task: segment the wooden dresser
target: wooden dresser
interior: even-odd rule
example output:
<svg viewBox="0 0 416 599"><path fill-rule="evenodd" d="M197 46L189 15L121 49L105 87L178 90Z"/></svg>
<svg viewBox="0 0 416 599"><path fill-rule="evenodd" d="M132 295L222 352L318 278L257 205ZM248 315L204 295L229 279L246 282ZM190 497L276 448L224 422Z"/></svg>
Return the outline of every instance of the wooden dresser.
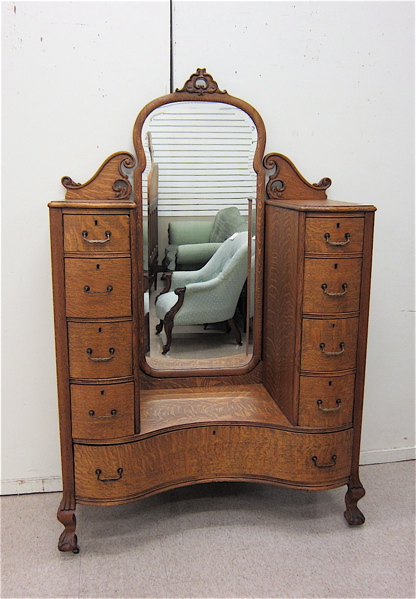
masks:
<svg viewBox="0 0 416 599"><path fill-rule="evenodd" d="M134 202L127 172L136 166L136 159L125 151L111 155L90 180L81 185L64 176L65 200L50 203L51 236L59 410L64 491L57 517L65 527L58 544L59 550L78 552L75 512L77 504L111 505L124 503L180 486L213 481L252 481L314 491L347 485L345 517L349 524L363 524L364 518L356 503L365 493L358 476L369 300L374 206L327 201L328 178L312 185L303 178L289 159L278 153L264 157L265 133L261 118L252 107L219 90L205 70L198 70L181 90L150 103L138 116L133 133L138 166L134 172ZM144 298L149 289L143 257L144 236L141 186L145 163L141 129L152 108L181 101L206 101L206 93L211 101L235 106L249 114L259 131L253 169L257 172L255 302L250 328L253 339L253 355L213 360L209 369L205 360L186 361L175 370L165 368L166 359L161 357L159 369L148 361L148 319ZM266 186L266 171L272 171Z"/></svg>

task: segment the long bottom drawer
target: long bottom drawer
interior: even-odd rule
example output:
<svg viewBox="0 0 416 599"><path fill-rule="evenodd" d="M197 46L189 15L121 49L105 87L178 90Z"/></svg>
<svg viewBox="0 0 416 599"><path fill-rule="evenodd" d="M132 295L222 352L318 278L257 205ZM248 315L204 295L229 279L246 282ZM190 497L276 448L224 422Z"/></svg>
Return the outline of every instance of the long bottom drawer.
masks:
<svg viewBox="0 0 416 599"><path fill-rule="evenodd" d="M75 479L77 500L84 502L105 503L122 502L133 498L189 483L230 479L253 480L268 482L281 482L301 487L329 487L339 481L343 484L350 473L352 438L352 429L339 432L318 434L294 432L254 426L234 425L218 425L176 430L118 445L85 445L75 444Z"/></svg>

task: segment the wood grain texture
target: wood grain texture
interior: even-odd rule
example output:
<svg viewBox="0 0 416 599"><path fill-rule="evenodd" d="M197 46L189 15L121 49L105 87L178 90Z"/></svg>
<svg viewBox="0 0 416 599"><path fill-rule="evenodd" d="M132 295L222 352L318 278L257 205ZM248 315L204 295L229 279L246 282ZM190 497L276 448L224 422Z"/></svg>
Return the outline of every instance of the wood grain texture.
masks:
<svg viewBox="0 0 416 599"><path fill-rule="evenodd" d="M232 426L219 424L212 426L202 426L170 432L150 437L130 443L107 446L75 444L75 457L77 500L86 503L117 503L146 494L175 487L185 483L227 479L243 480L247 479L268 482L278 481L310 488L321 488L339 481L343 485L350 472L351 429L335 433L313 434L300 433L250 426ZM98 479L97 470L101 471L100 478L116 480L105 482Z"/></svg>
<svg viewBox="0 0 416 599"><path fill-rule="evenodd" d="M72 434L74 438L81 438L99 439L123 437L134 434L134 383L124 383L123 384L101 385L71 385L72 427Z"/></svg>
<svg viewBox="0 0 416 599"><path fill-rule="evenodd" d="M328 427L351 426L353 414L355 374L349 374L341 376L337 375L325 376L301 376L300 381L299 410L299 417L298 422L299 426L324 428ZM322 401L321 406L317 403Z"/></svg>
<svg viewBox="0 0 416 599"><path fill-rule="evenodd" d="M132 374L132 325L130 320L120 322L68 322L70 378L81 379L104 379L115 377L128 376ZM90 358L103 358L109 361L101 362L93 362ZM90 357L86 349L93 349ZM111 348L115 350L113 354L109 352Z"/></svg>
<svg viewBox="0 0 416 599"><path fill-rule="evenodd" d="M353 318L325 319L318 319L304 318L302 329L302 346L301 367L303 371L317 371L322 372L346 370L355 368L358 336L358 317ZM344 343L344 351L339 355L328 355L323 351L330 352L341 352L341 343ZM322 343L326 344L324 350L320 347Z"/></svg>
<svg viewBox="0 0 416 599"><path fill-rule="evenodd" d="M361 266L362 262L360 258L306 258L304 268L304 289L303 312L319 314L354 312L359 310L361 283ZM342 285L347 285L346 289Z"/></svg>
<svg viewBox="0 0 416 599"><path fill-rule="evenodd" d="M266 205L265 260L264 312L263 329L264 385L285 415L294 425L297 420L298 377L300 365L301 306L302 302L303 244L304 215L282 209L278 206Z"/></svg>
<svg viewBox="0 0 416 599"><path fill-rule="evenodd" d="M79 252L94 253L98 251L106 253L117 252L130 252L129 215L115 214L96 213L94 214L64 214L64 242L65 252ZM104 243L94 243L91 241L104 241ZM84 230L88 235L83 235ZM105 234L109 232L109 237Z"/></svg>
<svg viewBox="0 0 416 599"><path fill-rule="evenodd" d="M335 218L308 218L306 222L305 249L306 253L329 254L343 254L358 253L362 252L363 244L364 218L340 218L336 215ZM345 243L345 245L337 246L332 243ZM324 236L329 235L328 241ZM347 242L347 236L349 236L349 241Z"/></svg>
<svg viewBox="0 0 416 599"><path fill-rule="evenodd" d="M199 389L165 389L157 391L143 391L141 396L142 408L142 434L163 429L176 427L183 424L217 422L245 422L283 426L290 426L290 424L262 385L247 385L243 386L233 386Z"/></svg>
<svg viewBox="0 0 416 599"><path fill-rule="evenodd" d="M267 194L269 198L279 200L294 200L301 203L303 200L314 199L321 201L326 201L326 189L330 187L332 181L327 177L322 179L316 184L311 184L303 177L290 159L283 155L278 153L271 153L264 157L263 163L266 169L270 170L275 169L275 171L270 177L266 187Z"/></svg>
<svg viewBox="0 0 416 599"><path fill-rule="evenodd" d="M65 258L66 310L68 317L83 318L105 318L121 316L128 316L132 315L131 298L131 258L91 258L85 259Z"/></svg>
<svg viewBox="0 0 416 599"><path fill-rule="evenodd" d="M65 200L84 201L113 202L119 200L129 200L132 191L132 187L127 175L123 172L123 168L130 169L134 167L136 162L134 157L129 152L117 152L108 157L93 176L85 184L76 183L68 176L63 177L61 181L63 186L67 189Z"/></svg>

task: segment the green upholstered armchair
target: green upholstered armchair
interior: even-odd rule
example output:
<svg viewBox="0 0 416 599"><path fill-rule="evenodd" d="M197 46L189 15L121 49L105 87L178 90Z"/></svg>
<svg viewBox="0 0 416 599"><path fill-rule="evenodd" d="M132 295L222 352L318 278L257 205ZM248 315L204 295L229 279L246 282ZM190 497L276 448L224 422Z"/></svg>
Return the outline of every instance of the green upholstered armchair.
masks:
<svg viewBox="0 0 416 599"><path fill-rule="evenodd" d="M227 321L236 338L237 343L241 345L241 334L234 320L238 300L247 277L248 259L248 233L245 231L231 236L224 242L204 267L196 271L174 272L167 275L168 284L165 289L156 299L156 315L160 321L156 328L158 335L164 329L166 336L166 342L161 353L166 354L171 346L173 326L186 325L206 324Z"/></svg>
<svg viewBox="0 0 416 599"><path fill-rule="evenodd" d="M170 222L168 228L169 244L165 251L164 266L166 270L179 270L184 271L201 269L218 249L223 242L234 233L247 230L247 223L237 207L232 206L220 210L213 221L182 221Z"/></svg>

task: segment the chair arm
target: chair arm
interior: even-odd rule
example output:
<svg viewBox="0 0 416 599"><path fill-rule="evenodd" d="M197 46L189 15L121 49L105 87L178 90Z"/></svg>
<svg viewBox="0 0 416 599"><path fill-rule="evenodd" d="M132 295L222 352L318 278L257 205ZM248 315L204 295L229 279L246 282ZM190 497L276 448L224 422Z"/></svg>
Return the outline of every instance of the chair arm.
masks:
<svg viewBox="0 0 416 599"><path fill-rule="evenodd" d="M187 264L191 265L196 264L205 264L213 255L221 245L221 243L199 243L195 244L178 245L176 253L176 265Z"/></svg>

